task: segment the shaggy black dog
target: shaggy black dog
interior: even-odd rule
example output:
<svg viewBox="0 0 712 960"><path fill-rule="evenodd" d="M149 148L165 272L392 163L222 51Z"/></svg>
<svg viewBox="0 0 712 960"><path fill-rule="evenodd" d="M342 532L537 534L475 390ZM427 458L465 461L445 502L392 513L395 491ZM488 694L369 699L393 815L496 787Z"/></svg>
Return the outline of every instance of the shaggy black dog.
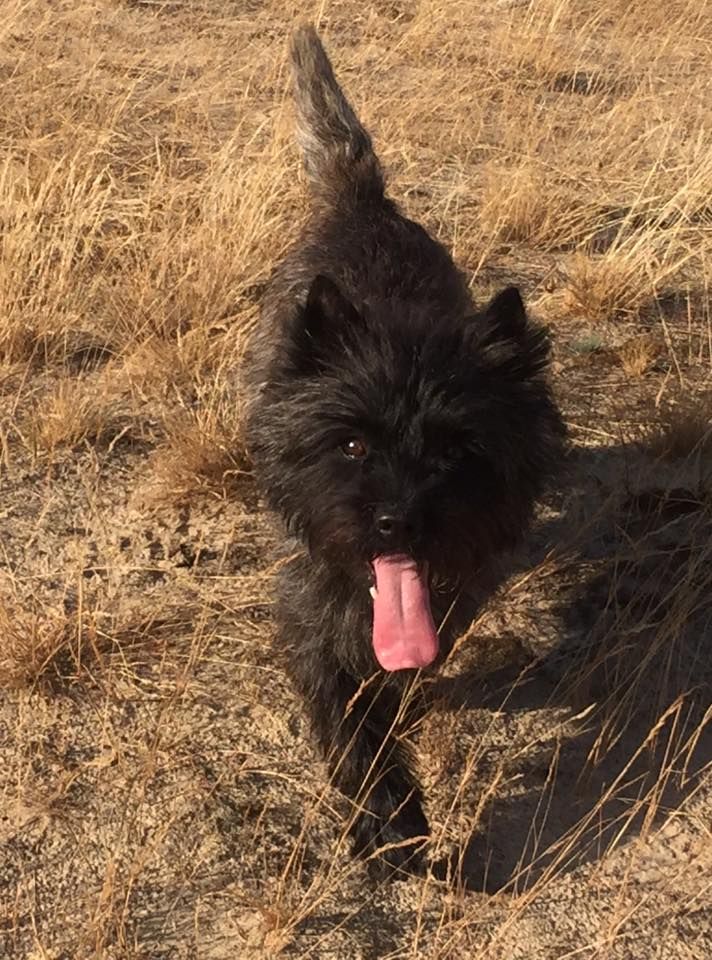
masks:
<svg viewBox="0 0 712 960"><path fill-rule="evenodd" d="M453 641L439 626L463 582L482 579L496 556L514 545L526 531L535 499L560 459L563 429L543 375L549 350L544 332L529 322L517 289L504 289L481 311L474 310L467 284L444 248L385 197L383 176L370 139L340 89L316 32L307 26L294 33L291 50L300 142L313 195L311 220L272 278L248 360L247 440L262 491L292 537L279 577L278 644L285 651L292 680L305 700L336 785L355 803L349 827L357 853L368 856L374 868L391 870L418 863L429 830L402 734L410 719L401 694L415 671L440 660Z"/></svg>

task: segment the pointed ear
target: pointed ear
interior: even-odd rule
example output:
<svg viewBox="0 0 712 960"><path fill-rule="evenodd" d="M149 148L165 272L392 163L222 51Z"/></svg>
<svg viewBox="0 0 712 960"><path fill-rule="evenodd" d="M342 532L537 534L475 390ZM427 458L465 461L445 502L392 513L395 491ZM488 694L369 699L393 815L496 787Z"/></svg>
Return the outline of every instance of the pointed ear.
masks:
<svg viewBox="0 0 712 960"><path fill-rule="evenodd" d="M516 340L522 338L527 331L528 323L526 312L519 290L515 287L507 287L493 297L484 310L485 317L490 321L493 330L503 339L511 339Z"/></svg>
<svg viewBox="0 0 712 960"><path fill-rule="evenodd" d="M294 331L295 360L302 372L316 372L341 347L351 331L361 326L361 316L353 305L330 278L323 275L317 275L312 282L307 295L306 302L299 315Z"/></svg>
<svg viewBox="0 0 712 960"><path fill-rule="evenodd" d="M470 335L465 345L481 354L492 371L496 371L498 377L512 380L525 381L538 375L546 368L549 354L549 340L545 329L529 321L522 299L516 287L509 287L496 294L468 330Z"/></svg>
<svg viewBox="0 0 712 960"><path fill-rule="evenodd" d="M360 322L360 317L355 308L331 279L323 275L317 275L312 282L308 293L303 316L303 325L305 331L312 341L318 343L331 340L340 333Z"/></svg>

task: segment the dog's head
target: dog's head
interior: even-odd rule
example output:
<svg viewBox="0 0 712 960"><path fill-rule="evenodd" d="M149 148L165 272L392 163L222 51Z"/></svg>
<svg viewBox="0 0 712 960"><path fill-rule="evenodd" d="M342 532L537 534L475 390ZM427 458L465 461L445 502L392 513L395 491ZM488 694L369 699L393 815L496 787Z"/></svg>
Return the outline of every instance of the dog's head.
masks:
<svg viewBox="0 0 712 960"><path fill-rule="evenodd" d="M549 349L544 333L528 321L519 293L511 287L495 297L483 311L467 318L440 316L426 306L408 307L397 301L354 305L332 281L320 276L314 280L276 358L264 394L252 451L270 503L314 552L324 556L374 595L374 648L380 663L388 669L425 665L438 652L429 612L429 590L440 582L454 584L470 576L494 554L515 544L527 526L535 499L559 458L562 433L560 418L542 376Z"/></svg>

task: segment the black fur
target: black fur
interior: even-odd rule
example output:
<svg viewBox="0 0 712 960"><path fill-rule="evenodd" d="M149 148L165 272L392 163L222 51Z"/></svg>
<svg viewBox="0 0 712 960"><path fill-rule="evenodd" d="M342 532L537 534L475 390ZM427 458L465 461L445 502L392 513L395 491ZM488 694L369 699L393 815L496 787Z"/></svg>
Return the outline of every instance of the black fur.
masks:
<svg viewBox="0 0 712 960"><path fill-rule="evenodd" d="M372 863L390 869L417 862L428 825L401 733L410 719L401 709L401 695L411 672L380 673L371 642L370 561L384 553L405 553L428 565L436 624L462 583L483 578L495 558L525 534L535 500L560 459L563 427L544 378L549 345L543 331L529 322L518 291L509 287L477 313L465 281L444 248L385 197L381 171L367 134L341 92L315 31L302 27L293 38L292 56L300 135L313 192L313 215L306 229L273 276L247 362L249 393L247 438L257 475L270 507L281 516L292 539L286 549L306 547L282 567L278 580L278 646L285 652L292 679L310 709L314 729L337 785L356 804L350 828L357 851L369 855L386 846ZM453 641L446 629L440 637L442 658Z"/></svg>

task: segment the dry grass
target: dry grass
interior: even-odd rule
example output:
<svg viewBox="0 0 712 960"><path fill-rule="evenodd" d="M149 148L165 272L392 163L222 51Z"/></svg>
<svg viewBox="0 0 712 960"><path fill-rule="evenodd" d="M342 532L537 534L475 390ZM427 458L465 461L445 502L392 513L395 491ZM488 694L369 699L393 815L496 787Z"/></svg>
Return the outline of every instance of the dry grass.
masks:
<svg viewBox="0 0 712 960"><path fill-rule="evenodd" d="M0 656L0 680L5 688L31 687L51 673L50 666L58 655L66 649L69 631L66 617L29 612L5 602L0 609L0 633L2 637L2 646Z"/></svg>
<svg viewBox="0 0 712 960"><path fill-rule="evenodd" d="M193 493L212 490L225 496L229 493L239 494L249 482L250 470L246 456L235 433L227 433L217 414L208 409L178 417L167 425L167 438L165 444L158 452L154 465L157 475L165 484L165 492L171 496L179 499Z"/></svg>
<svg viewBox="0 0 712 960"><path fill-rule="evenodd" d="M710 93L711 10L699 0L604 0L353 2L159 2L6 0L0 24L0 134L0 577L0 881L10 892L0 907L0 954L15 957L386 957L396 960L702 957L710 956L710 696L712 279ZM273 536L257 507L240 439L240 360L269 272L291 239L305 208L287 101L285 40L294 23L306 15L320 21L345 84L373 132L398 198L451 245L479 297L514 281L553 333L555 386L572 430L572 475L540 517L526 566L478 616L434 690L436 705L418 731L437 867L427 877L374 891L347 854L342 800L326 787L283 672L270 656L268 573Z"/></svg>
<svg viewBox="0 0 712 960"><path fill-rule="evenodd" d="M619 359L624 370L630 377L640 377L648 372L665 352L665 343L662 336L648 333L632 337L623 343L618 351Z"/></svg>
<svg viewBox="0 0 712 960"><path fill-rule="evenodd" d="M35 447L53 453L59 445L75 446L86 441L94 445L107 440L111 446L130 426L122 427L118 405L100 394L98 383L94 381L87 382L71 378L62 378L48 396L43 397L33 415L29 437Z"/></svg>
<svg viewBox="0 0 712 960"><path fill-rule="evenodd" d="M659 426L650 441L651 451L660 457L671 462L686 461L699 458L702 464L707 464L709 469L712 465L709 461L712 454L712 401L708 397L696 404L688 404L666 411Z"/></svg>

